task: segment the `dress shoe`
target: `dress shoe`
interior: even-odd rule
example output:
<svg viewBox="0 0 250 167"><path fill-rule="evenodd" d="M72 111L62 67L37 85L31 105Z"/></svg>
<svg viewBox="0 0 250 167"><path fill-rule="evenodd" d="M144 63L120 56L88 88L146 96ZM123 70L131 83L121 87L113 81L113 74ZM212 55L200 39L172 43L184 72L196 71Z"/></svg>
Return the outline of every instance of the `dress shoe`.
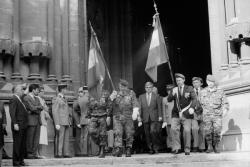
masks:
<svg viewBox="0 0 250 167"><path fill-rule="evenodd" d="M196 153L200 151L199 150L198 147L194 147L192 150L192 152Z"/></svg>
<svg viewBox="0 0 250 167"><path fill-rule="evenodd" d="M149 154L154 154L154 151L153 150L149 150Z"/></svg>
<svg viewBox="0 0 250 167"><path fill-rule="evenodd" d="M21 161L20 166L30 166L24 162L22 162Z"/></svg>
<svg viewBox="0 0 250 167"><path fill-rule="evenodd" d="M55 158L63 158L63 156L61 155L55 155Z"/></svg>
<svg viewBox="0 0 250 167"><path fill-rule="evenodd" d="M128 147L126 149L126 157L131 157L131 149L132 148Z"/></svg>
<svg viewBox="0 0 250 167"><path fill-rule="evenodd" d="M185 152L185 155L190 155L190 152Z"/></svg>
<svg viewBox="0 0 250 167"><path fill-rule="evenodd" d="M180 154L181 153L180 150L175 150L174 149L173 154Z"/></svg>
<svg viewBox="0 0 250 167"><path fill-rule="evenodd" d="M159 153L158 150L154 150L154 153L157 154Z"/></svg>
<svg viewBox="0 0 250 167"><path fill-rule="evenodd" d="M69 155L64 155L63 158L73 158Z"/></svg>
<svg viewBox="0 0 250 167"><path fill-rule="evenodd" d="M214 153L220 153L219 149L218 151L218 146L214 146L213 149Z"/></svg>

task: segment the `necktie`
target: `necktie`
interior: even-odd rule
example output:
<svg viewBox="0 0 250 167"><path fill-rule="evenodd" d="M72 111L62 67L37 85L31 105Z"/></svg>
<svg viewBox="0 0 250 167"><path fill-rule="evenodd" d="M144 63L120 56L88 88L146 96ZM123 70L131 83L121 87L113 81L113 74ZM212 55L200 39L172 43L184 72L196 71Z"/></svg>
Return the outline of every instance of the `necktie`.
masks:
<svg viewBox="0 0 250 167"><path fill-rule="evenodd" d="M179 87L179 93L181 97L183 93L182 90L182 86Z"/></svg>
<svg viewBox="0 0 250 167"><path fill-rule="evenodd" d="M150 104L150 93L147 93L147 103L149 107Z"/></svg>
<svg viewBox="0 0 250 167"><path fill-rule="evenodd" d="M197 87L196 89L196 93L198 97L198 95L199 91Z"/></svg>

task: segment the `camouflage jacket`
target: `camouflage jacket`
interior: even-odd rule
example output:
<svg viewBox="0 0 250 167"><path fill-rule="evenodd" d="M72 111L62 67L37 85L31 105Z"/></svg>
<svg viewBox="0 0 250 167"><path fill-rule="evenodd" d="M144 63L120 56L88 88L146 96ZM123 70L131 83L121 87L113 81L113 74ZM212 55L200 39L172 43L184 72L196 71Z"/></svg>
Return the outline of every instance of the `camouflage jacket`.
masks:
<svg viewBox="0 0 250 167"><path fill-rule="evenodd" d="M109 116L111 115L112 107L112 103L109 98L100 98L98 99L90 98L90 100L88 104L88 107L87 118L94 117Z"/></svg>
<svg viewBox="0 0 250 167"><path fill-rule="evenodd" d="M134 91L130 90L123 92L119 91L116 97L113 102L113 116L122 114L123 115L127 118L132 118L131 115L132 117L133 108L138 107L139 107L139 104L135 94Z"/></svg>
<svg viewBox="0 0 250 167"><path fill-rule="evenodd" d="M206 87L199 93L199 97L198 98L201 105L203 109L203 116L208 116L212 115L217 116L222 116L223 112L227 112L229 109L229 104L223 90L219 88L216 87L215 89L211 91L208 87Z"/></svg>

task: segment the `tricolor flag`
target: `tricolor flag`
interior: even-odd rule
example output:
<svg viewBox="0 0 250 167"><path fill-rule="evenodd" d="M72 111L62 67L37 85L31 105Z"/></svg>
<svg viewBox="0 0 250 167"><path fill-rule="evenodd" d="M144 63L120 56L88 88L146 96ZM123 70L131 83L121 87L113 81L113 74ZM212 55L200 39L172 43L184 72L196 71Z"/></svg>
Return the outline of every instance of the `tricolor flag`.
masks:
<svg viewBox="0 0 250 167"><path fill-rule="evenodd" d="M157 67L162 64L168 62L168 55L166 46L163 34L159 17L159 15L158 13L154 15L153 19L153 24L154 30L152 34L152 37L149 50L147 62L146 66L145 71L154 82L157 82Z"/></svg>
<svg viewBox="0 0 250 167"><path fill-rule="evenodd" d="M96 34L93 29L91 25L90 24L91 32L91 36L89 53L88 70L88 87L90 90L90 94L92 89L93 90L95 91L92 91L92 95L94 96L98 95L98 87L102 86L105 76L105 67L102 53Z"/></svg>

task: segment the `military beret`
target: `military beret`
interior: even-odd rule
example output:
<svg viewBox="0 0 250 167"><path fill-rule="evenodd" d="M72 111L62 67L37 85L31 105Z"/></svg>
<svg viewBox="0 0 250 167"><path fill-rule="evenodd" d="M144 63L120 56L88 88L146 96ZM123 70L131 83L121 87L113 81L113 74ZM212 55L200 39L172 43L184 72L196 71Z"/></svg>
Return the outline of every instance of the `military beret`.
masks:
<svg viewBox="0 0 250 167"><path fill-rule="evenodd" d="M58 84L58 89L62 89L67 87L67 84L63 83L59 83L61 84Z"/></svg>
<svg viewBox="0 0 250 167"><path fill-rule="evenodd" d="M84 86L83 85L82 90L88 90L88 86Z"/></svg>
<svg viewBox="0 0 250 167"><path fill-rule="evenodd" d="M208 74L206 78L206 80L212 82L216 82L216 80L214 76L210 74Z"/></svg>
<svg viewBox="0 0 250 167"><path fill-rule="evenodd" d="M120 83L120 85L128 87L129 84L128 81L124 80L125 79L120 79L119 85Z"/></svg>
<svg viewBox="0 0 250 167"><path fill-rule="evenodd" d="M183 74L179 73L175 73L175 78L180 78L185 79L185 76Z"/></svg>
<svg viewBox="0 0 250 167"><path fill-rule="evenodd" d="M199 77L193 77L192 80L193 81L199 80L202 84L203 83L203 79Z"/></svg>
<svg viewBox="0 0 250 167"><path fill-rule="evenodd" d="M151 82L146 82L145 85L145 87L149 86L153 86L153 83Z"/></svg>
<svg viewBox="0 0 250 167"><path fill-rule="evenodd" d="M170 90L174 88L175 86L172 84L167 84L166 87L167 90Z"/></svg>

